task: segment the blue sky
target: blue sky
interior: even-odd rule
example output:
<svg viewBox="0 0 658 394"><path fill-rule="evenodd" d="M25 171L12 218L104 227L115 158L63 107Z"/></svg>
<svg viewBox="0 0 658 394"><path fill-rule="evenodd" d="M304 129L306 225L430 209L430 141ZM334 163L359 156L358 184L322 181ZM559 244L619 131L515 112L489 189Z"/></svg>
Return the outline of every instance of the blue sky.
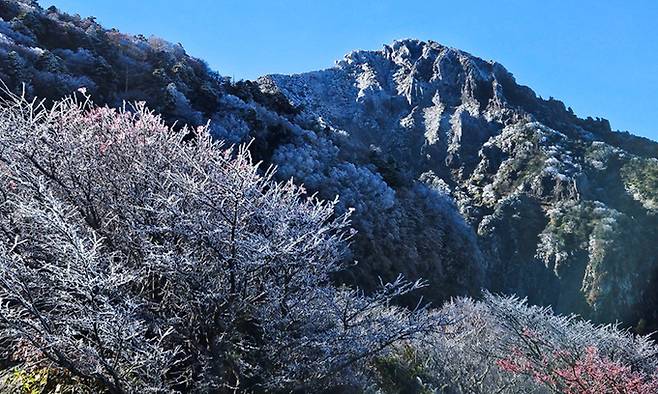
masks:
<svg viewBox="0 0 658 394"><path fill-rule="evenodd" d="M580 116L600 116L610 119L613 128L629 131L658 140L658 1L652 0L549 0L473 0L467 1L421 0L193 0L40 0L42 6L56 5L60 10L85 16L94 15L101 24L129 33L159 36L173 42L180 42L191 55L205 59L212 68L225 75L248 79L269 73L294 73L330 67L346 53L354 49L378 49L397 38L431 39L446 45L463 49L485 59L493 59L505 65L521 83L530 86L541 96L561 99Z"/></svg>

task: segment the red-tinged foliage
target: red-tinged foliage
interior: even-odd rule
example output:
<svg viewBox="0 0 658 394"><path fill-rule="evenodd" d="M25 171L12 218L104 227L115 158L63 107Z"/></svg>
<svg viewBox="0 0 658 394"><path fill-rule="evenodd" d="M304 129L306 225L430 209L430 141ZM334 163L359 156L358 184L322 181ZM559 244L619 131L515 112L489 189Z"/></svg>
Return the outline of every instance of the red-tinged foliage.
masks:
<svg viewBox="0 0 658 394"><path fill-rule="evenodd" d="M633 370L630 366L601 355L596 347L591 346L586 348L583 353L577 356L563 352L556 352L550 357L544 356L542 362L538 363L529 356L522 354L519 349L513 349L509 357L503 358L496 361L496 365L502 370L514 374L521 374L526 375L558 392L568 394L653 394L658 392L658 373L650 376L643 372Z"/></svg>

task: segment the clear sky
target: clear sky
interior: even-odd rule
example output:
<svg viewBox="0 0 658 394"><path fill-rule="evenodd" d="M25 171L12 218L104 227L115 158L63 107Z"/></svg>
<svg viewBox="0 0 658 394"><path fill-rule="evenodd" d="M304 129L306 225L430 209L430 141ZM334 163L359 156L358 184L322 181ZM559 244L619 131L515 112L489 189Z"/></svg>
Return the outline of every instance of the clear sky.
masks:
<svg viewBox="0 0 658 394"><path fill-rule="evenodd" d="M156 35L173 42L180 42L191 55L205 59L211 67L224 75L247 79L270 73L294 73L330 67L346 53L354 49L378 49L397 38L430 39L503 64L516 76L518 82L530 86L541 96L561 99L579 115L609 118L614 129L626 130L658 140L658 1L654 0L424 0L125 0L40 0L42 6L56 5L61 10L86 16L92 15L107 28L115 27L126 33Z"/></svg>

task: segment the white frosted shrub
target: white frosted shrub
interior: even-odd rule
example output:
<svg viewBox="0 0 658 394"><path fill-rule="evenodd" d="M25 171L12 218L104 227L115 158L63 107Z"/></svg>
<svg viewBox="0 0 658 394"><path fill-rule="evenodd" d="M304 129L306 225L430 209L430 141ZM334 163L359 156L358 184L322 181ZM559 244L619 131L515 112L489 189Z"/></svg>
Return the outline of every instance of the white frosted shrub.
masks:
<svg viewBox="0 0 658 394"><path fill-rule="evenodd" d="M525 300L514 297L503 297L485 293L483 301L461 298L447 303L441 308L432 312L441 316L447 324L437 331L398 348L398 361L414 372L424 389L450 393L629 393L651 393L658 389L658 346L647 337L636 336L613 325L599 326L574 316L555 316L550 308L528 305Z"/></svg>
<svg viewBox="0 0 658 394"><path fill-rule="evenodd" d="M0 106L0 340L6 345L4 358L30 366L50 366L64 370L95 390L115 392L314 390L340 383L359 388L370 380L368 365L397 343L434 330L438 323L421 308L415 311L391 306L390 300L424 285L398 280L372 295L332 285L329 277L340 269L350 235L348 215L334 214L335 201L321 201L290 182L274 183L271 170L263 171L251 161L247 148L227 149L211 139L207 128L175 132L140 104L132 111L99 108L72 98L57 102L51 110L13 95Z"/></svg>

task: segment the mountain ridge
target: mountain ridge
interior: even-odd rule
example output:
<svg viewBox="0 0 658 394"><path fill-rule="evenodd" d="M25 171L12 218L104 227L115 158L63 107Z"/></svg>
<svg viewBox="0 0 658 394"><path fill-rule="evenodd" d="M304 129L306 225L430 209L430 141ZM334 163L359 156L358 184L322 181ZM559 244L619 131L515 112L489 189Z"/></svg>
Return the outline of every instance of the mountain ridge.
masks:
<svg viewBox="0 0 658 394"><path fill-rule="evenodd" d="M358 231L351 250L359 264L336 279L370 290L401 272L411 279L422 277L431 282L424 295L437 304L456 295L477 294L481 288L527 296L534 303L554 305L559 312L576 312L600 322L622 320L626 325L655 324L658 295L652 289L658 278L655 211L658 206L658 143L612 130L606 119L579 118L559 100L538 98L530 88L517 84L512 74L501 65L431 41L400 40L377 51L354 51L329 69L300 74L264 76L255 81L232 81L210 70L202 61L188 56L182 47L153 37L131 36L105 29L92 19L66 15L54 8L42 9L36 2L1 1L0 77L16 92L26 80L26 94L53 100L85 86L96 102L117 107L124 101L144 101L171 123L178 121L196 126L209 120L214 137L233 143L250 143L253 157L278 167L279 180L292 178L325 199L340 196L339 210L355 209L354 224Z"/></svg>
<svg viewBox="0 0 658 394"><path fill-rule="evenodd" d="M489 236L502 237L494 225L499 210L512 209L518 216L522 211L543 223L517 223L516 227L532 227L538 242L521 236L508 242L518 245L538 245L534 251L525 251L525 261L541 262L547 268L553 267L555 277L551 278L531 267L522 281L539 274L538 285L576 274L560 272L566 258L570 266L576 258L563 256L587 252L590 256L578 290L575 282L538 295L529 289L521 292L538 302L554 304L559 311L576 310L597 319L610 312L607 308L617 308L617 317L634 302L627 298L625 306L596 305L602 291L598 281L609 274L609 266L595 273L597 246L616 241L609 235L601 241L595 231L614 231L598 220L611 222L628 210L633 211L630 226L654 226L653 212L647 214L633 205L639 201L644 207L653 205L636 192L630 200L626 194L634 187L621 179L625 191L617 190L621 197L610 198L589 185L599 174L595 167L599 162L578 156L588 151L617 146L638 157L631 160L655 159L655 143L612 131L606 119L580 119L557 100L538 98L530 88L516 84L513 76L500 63L484 61L467 53L432 42L401 40L378 51L359 51L350 53L332 69L288 76L276 75L261 77L258 82L264 91L282 94L312 117L321 118L337 129L344 129L351 137L364 145L373 144L392 155L406 166L411 178L420 180L429 170L453 188L451 194L467 222L475 227L482 242ZM577 234L579 244L566 251L563 238L555 238L552 226L564 210L584 210L588 219L593 211L609 210L582 234ZM486 254L488 263L498 265L523 252L517 245L511 254L496 257L499 240ZM525 284L510 285L506 279L492 287L497 290L518 292ZM585 303L574 302L578 292L587 293ZM550 293L571 294L564 300L553 298ZM638 222L635 216L647 215L647 222ZM626 290L644 285L625 283ZM644 270L643 264L636 260L637 270ZM535 207L518 208L524 204L535 204ZM515 143L529 148L516 148ZM583 242L596 245L583 247Z"/></svg>

